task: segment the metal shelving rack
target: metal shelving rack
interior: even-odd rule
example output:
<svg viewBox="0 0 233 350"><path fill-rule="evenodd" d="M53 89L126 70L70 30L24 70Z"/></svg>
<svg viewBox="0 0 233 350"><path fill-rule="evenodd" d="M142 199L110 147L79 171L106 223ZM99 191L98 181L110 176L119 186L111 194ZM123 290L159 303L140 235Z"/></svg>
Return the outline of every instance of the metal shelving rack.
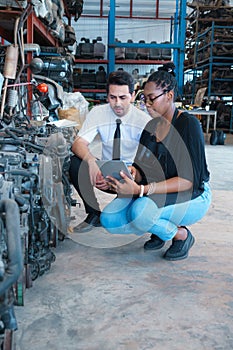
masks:
<svg viewBox="0 0 233 350"><path fill-rule="evenodd" d="M222 83L227 82L232 83L233 76L233 72L231 69L233 62L232 52L226 56L222 55L217 55L217 51L219 50L220 46L224 46L226 53L227 51L227 47L233 47L232 42L230 41L225 41L224 35L224 29L233 34L233 26L220 26L215 24L213 21L211 27L209 28L197 37L196 48L195 66L194 70L196 71L200 70L203 72L208 69L208 75L206 76L202 74L199 84L202 86L207 86L207 97L209 98L214 95L218 95L219 96L228 94L232 95L232 89L228 91L222 92L220 87L216 87L215 83L219 82L221 87ZM223 33L221 37L216 38L216 31L219 31ZM194 84L197 85L197 83L194 79Z"/></svg>
<svg viewBox="0 0 233 350"><path fill-rule="evenodd" d="M2 43L6 40L11 44L14 38L15 26L16 21L19 19L19 24L20 30L18 29L21 35L21 28L25 32L24 37L24 42L27 44L34 44L38 45L58 48L62 45L60 41L57 37L53 36L50 29L40 18L35 15L34 6L29 2L24 9L17 1L17 7L9 8L0 4L0 35ZM27 77L27 81L31 81L31 70L27 68L33 57L33 53L32 50L28 50L25 54L25 70ZM68 23L70 23L72 14L72 8L67 6L66 0L60 0L63 2L65 10L64 15L67 19ZM28 93L28 114L31 115L30 106L30 101L32 98L32 94L31 89Z"/></svg>
<svg viewBox="0 0 233 350"><path fill-rule="evenodd" d="M48 44L52 46L58 46L58 42L56 38L54 38L44 24L36 17L32 6L29 6L26 10L24 9L9 10L5 9L0 9L0 36L12 43L13 36L15 19L20 16L24 13L26 23L27 33L27 43L31 43L36 42L39 44Z"/></svg>
<svg viewBox="0 0 233 350"><path fill-rule="evenodd" d="M161 49L168 49L173 51L173 61L176 67L176 71L179 89L181 94L183 86L183 69L185 48L186 8L186 0L177 0L174 9L174 16L171 18L163 18L159 17L159 1L156 0L154 5L156 10L155 16L151 16L150 18L136 17L132 15L133 9L133 1L130 1L130 7L129 16L123 18L143 19L148 20L146 19L161 20L170 20L170 43L138 43L120 42L115 39L115 25L118 18L116 14L116 0L110 0L108 16L108 32L107 55L107 60L98 60L98 62L85 60L76 59L74 63L91 64L97 63L106 65L107 73L114 71L117 64L124 65L140 66L141 65L161 65L169 61L169 59L165 61L164 59L157 60L127 59L118 60L115 56L115 48L145 48L150 49L154 48ZM103 18L103 2L100 2L100 11L99 16Z"/></svg>
<svg viewBox="0 0 233 350"><path fill-rule="evenodd" d="M115 10L115 0L110 0L110 7L108 25L108 71L114 71L115 65L116 64L115 57L115 48L119 47L130 48L167 48L173 50L173 61L177 69L177 73L178 87L181 94L183 87L183 73L185 50L185 44L186 14L186 0L176 0L176 10L174 16L173 23L174 29L173 42L168 44L135 43L131 43L121 42L115 41L115 23L116 19ZM124 63L129 64L128 60ZM136 64L140 64L138 60ZM156 64L162 64L161 62ZM149 62L146 63L149 64Z"/></svg>
<svg viewBox="0 0 233 350"><path fill-rule="evenodd" d="M210 14L215 10L213 7L200 6L195 7L189 18L191 25L194 30L193 35L187 39L188 44L186 50L186 54L190 55L191 61L185 68L184 73L192 76L190 95L184 96L191 104L195 104L195 97L199 88L206 88L205 98L207 103L215 102L228 103L232 104L233 82L233 19L231 15L229 18L212 18ZM232 131L233 123L233 105L231 110L229 130ZM227 6L219 8L228 13L232 13L233 7Z"/></svg>

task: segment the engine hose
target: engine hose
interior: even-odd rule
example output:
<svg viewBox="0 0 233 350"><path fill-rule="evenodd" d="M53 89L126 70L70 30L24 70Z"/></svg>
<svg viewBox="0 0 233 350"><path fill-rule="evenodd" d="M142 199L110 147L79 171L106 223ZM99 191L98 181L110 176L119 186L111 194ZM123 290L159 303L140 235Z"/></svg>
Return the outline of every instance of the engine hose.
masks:
<svg viewBox="0 0 233 350"><path fill-rule="evenodd" d="M38 175L31 172L27 170L21 169L15 169L13 170L5 171L5 174L10 174L14 176L19 176L28 177L29 179L33 176L37 178L38 181Z"/></svg>
<svg viewBox="0 0 233 350"><path fill-rule="evenodd" d="M4 295L5 292L16 282L20 275L23 269L23 260L21 243L20 230L20 221L19 210L18 206L14 200L10 199L0 200L0 213L5 213L6 217L6 242L8 254L8 264L7 264L3 281L1 281L0 286L0 296ZM11 219L14 218L14 220Z"/></svg>
<svg viewBox="0 0 233 350"><path fill-rule="evenodd" d="M16 139L11 140L7 139L9 140L0 139L0 144L7 144L21 146L26 146L30 147L35 150L42 153L43 152L45 147L44 146L36 145L31 142L29 142L18 139L14 138Z"/></svg>
<svg viewBox="0 0 233 350"><path fill-rule="evenodd" d="M44 146L36 145L31 142L27 141L23 142L23 145L30 147L28 146L32 147L31 148L40 152L43 152L45 147Z"/></svg>
<svg viewBox="0 0 233 350"><path fill-rule="evenodd" d="M22 144L23 143L19 140L8 140L10 139L4 140L6 139L0 139L0 144L1 144L5 145L3 144L9 145L7 144L14 145L18 146Z"/></svg>
<svg viewBox="0 0 233 350"><path fill-rule="evenodd" d="M22 196L16 195L15 198L15 200L18 205L20 209L20 212L27 212L30 205L29 201L25 198Z"/></svg>
<svg viewBox="0 0 233 350"><path fill-rule="evenodd" d="M5 130L6 134L10 136L13 140L15 140L19 142L19 144L24 146L25 145L29 146L35 149L36 150L43 152L44 148L44 146L37 145L29 141L25 141L21 139L16 135L13 128L6 128ZM10 139L9 142L10 144Z"/></svg>
<svg viewBox="0 0 233 350"><path fill-rule="evenodd" d="M30 132L30 130L23 128L18 128L20 127L15 128L11 127L8 127L3 130L7 133L7 130L9 130L15 133L15 134L24 135L28 135Z"/></svg>
<svg viewBox="0 0 233 350"><path fill-rule="evenodd" d="M6 128L5 130L6 134L7 134L13 138L15 140L17 140L22 141L18 138L19 137L15 135L14 132L13 133L10 129Z"/></svg>

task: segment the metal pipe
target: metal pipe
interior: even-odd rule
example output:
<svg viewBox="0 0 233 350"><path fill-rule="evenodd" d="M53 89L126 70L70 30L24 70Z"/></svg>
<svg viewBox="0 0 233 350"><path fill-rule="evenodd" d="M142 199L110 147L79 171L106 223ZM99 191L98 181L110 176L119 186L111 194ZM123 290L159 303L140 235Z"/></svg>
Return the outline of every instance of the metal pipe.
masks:
<svg viewBox="0 0 233 350"><path fill-rule="evenodd" d="M23 269L23 262L21 242L20 231L20 221L19 210L18 206L14 200L10 199L0 200L0 213L5 213L6 221L6 242L8 254L8 264L7 264L3 281L1 281L0 286L0 297L16 282L20 275ZM14 220L11 219L14 218Z"/></svg>

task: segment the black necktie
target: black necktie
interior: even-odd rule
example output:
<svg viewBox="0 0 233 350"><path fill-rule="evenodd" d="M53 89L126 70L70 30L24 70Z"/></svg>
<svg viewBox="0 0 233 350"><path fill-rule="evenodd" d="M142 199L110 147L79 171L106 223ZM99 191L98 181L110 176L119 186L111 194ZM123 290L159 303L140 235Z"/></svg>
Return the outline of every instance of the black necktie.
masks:
<svg viewBox="0 0 233 350"><path fill-rule="evenodd" d="M120 141L121 133L120 129L121 119L116 119L116 129L114 134L113 147L113 152L112 159L115 160L120 160Z"/></svg>

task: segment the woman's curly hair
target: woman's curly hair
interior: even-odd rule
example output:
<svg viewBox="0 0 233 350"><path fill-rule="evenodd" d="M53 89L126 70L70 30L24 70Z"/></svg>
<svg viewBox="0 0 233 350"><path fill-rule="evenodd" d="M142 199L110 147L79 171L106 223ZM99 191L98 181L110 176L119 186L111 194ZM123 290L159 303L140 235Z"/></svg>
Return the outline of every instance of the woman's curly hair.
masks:
<svg viewBox="0 0 233 350"><path fill-rule="evenodd" d="M178 87L177 82L175 76L176 76L175 71L175 66L172 62L168 62L161 67L159 67L157 71L151 74L148 79L147 82L153 82L155 83L157 87L159 87L164 90L169 91L173 90L174 92L174 99L175 101L178 95Z"/></svg>

